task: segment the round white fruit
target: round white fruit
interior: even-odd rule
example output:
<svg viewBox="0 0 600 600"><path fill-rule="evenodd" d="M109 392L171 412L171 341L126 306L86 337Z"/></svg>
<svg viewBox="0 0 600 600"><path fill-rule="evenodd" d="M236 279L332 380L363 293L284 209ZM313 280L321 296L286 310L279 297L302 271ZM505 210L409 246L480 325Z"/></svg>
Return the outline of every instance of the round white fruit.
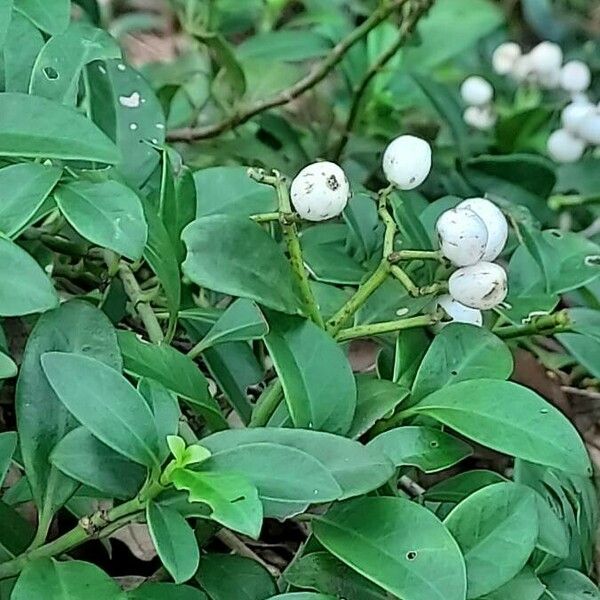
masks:
<svg viewBox="0 0 600 600"><path fill-rule="evenodd" d="M338 216L345 208L350 195L350 188L348 180L344 172L337 164L325 161L311 164L301 170L292 182L290 191L292 204L301 218L311 221L321 221Z"/></svg>
<svg viewBox="0 0 600 600"><path fill-rule="evenodd" d="M497 47L493 53L492 58L492 65L495 72L500 75L506 75L510 73L514 67L515 63L522 53L521 47L517 43L511 42L506 42Z"/></svg>
<svg viewBox="0 0 600 600"><path fill-rule="evenodd" d="M578 134L580 131L582 123L587 116L595 112L595 106L588 102L572 102L564 108L561 114L561 121L564 129L568 130L571 134Z"/></svg>
<svg viewBox="0 0 600 600"><path fill-rule="evenodd" d="M540 43L532 49L529 55L533 69L539 74L545 74L559 71L563 61L563 53L561 47L553 42L545 41Z"/></svg>
<svg viewBox="0 0 600 600"><path fill-rule="evenodd" d="M476 129L484 131L493 128L496 122L496 116L492 109L488 106L478 107L480 106L468 106L463 113L463 119L467 125Z"/></svg>
<svg viewBox="0 0 600 600"><path fill-rule="evenodd" d="M560 163L570 163L578 161L583 155L586 146L585 141L574 135L565 129L558 129L549 136L547 143L547 150L552 159Z"/></svg>
<svg viewBox="0 0 600 600"><path fill-rule="evenodd" d="M508 224L504 215L498 207L488 199L478 197L466 199L457 206L457 209L469 209L478 215L485 225L488 233L488 237L485 251L481 260L488 261L492 261L496 259L505 247L508 235Z"/></svg>
<svg viewBox="0 0 600 600"><path fill-rule="evenodd" d="M579 134L588 143L596 146L600 145L600 113L593 111L582 119L579 128Z"/></svg>
<svg viewBox="0 0 600 600"><path fill-rule="evenodd" d="M450 322L463 323L470 324L481 327L483 323L483 317L481 311L464 305L453 298L450 294L446 294L439 297L437 301L439 305L450 319Z"/></svg>
<svg viewBox="0 0 600 600"><path fill-rule="evenodd" d="M491 102L493 98L494 92L492 85L485 79L479 76L470 76L461 83L460 92L461 96L465 103L471 106L482 106Z"/></svg>
<svg viewBox="0 0 600 600"><path fill-rule="evenodd" d="M436 230L442 254L457 266L473 265L482 259L485 253L488 237L488 232L484 222L475 212L467 208L457 208L448 210L441 214L436 223Z"/></svg>
<svg viewBox="0 0 600 600"><path fill-rule="evenodd" d="M432 153L430 145L423 139L409 135L403 135L393 140L386 149L383 156L383 170L388 181L400 189L408 190L418 187L427 177L431 169Z"/></svg>
<svg viewBox="0 0 600 600"><path fill-rule="evenodd" d="M523 55L517 58L510 73L515 80L520 83L530 80L535 79L533 67L530 56L528 55Z"/></svg>
<svg viewBox="0 0 600 600"><path fill-rule="evenodd" d="M591 73L589 68L586 63L577 60L573 60L564 64L561 70L560 79L560 84L563 89L572 93L583 92L589 88L591 81Z"/></svg>
<svg viewBox="0 0 600 600"><path fill-rule="evenodd" d="M461 268L452 274L449 280L449 293L454 299L468 307L481 310L488 310L502 303L507 296L507 276L505 270L497 264L489 262L480 262L476 264Z"/></svg>

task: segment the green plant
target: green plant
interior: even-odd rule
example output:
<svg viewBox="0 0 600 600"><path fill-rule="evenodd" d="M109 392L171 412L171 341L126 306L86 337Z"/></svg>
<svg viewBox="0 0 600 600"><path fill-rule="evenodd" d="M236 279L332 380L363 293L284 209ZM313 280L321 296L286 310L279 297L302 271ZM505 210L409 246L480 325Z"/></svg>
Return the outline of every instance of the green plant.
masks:
<svg viewBox="0 0 600 600"><path fill-rule="evenodd" d="M503 16L487 0L310 1L299 3L176 0L170 3L190 49L169 64L146 65L143 75L125 62L112 32L122 31L137 13L114 13L91 2L0 0L0 318L0 378L4 381L0 411L0 600L227 600L236 598L298 600L550 599L597 598L593 554L599 512L590 458L579 432L558 408L527 386L512 381L515 350L525 348L545 367L567 377L570 389L594 395L600 373L599 246L577 230L556 229L556 167L536 153L478 154L510 137L505 120L483 138L468 136L453 89L429 77L499 28ZM143 525L162 564L153 577L123 589L113 576L113 565L81 547L104 553L116 533L132 525ZM370 340L369 369L357 367L354 340ZM288 108L313 96L309 103L323 112L317 119ZM577 202L570 218L589 227L594 218ZM405 86L409 103L396 107L394 85ZM528 139L527 127L514 116L509 130ZM35 510L35 527L22 509L31 502ZM450 22L455 35L439 38Z"/></svg>

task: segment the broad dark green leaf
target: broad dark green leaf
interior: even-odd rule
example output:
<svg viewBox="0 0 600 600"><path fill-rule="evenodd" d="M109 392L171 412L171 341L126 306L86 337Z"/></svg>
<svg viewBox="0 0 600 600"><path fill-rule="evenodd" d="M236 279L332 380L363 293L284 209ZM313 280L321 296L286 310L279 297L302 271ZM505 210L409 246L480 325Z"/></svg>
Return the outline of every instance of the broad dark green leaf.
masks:
<svg viewBox="0 0 600 600"><path fill-rule="evenodd" d="M99 182L77 180L58 187L54 194L58 206L66 219L80 235L98 246L109 249L132 260L137 260L142 257L148 236L148 230L141 201L135 193L123 184L110 180Z"/></svg>
<svg viewBox="0 0 600 600"><path fill-rule="evenodd" d="M176 583L182 583L190 579L195 573L198 567L200 556L198 545L192 528L178 512L171 508L151 502L147 505L146 516L148 526L153 543L163 564Z"/></svg>
<svg viewBox="0 0 600 600"><path fill-rule="evenodd" d="M213 326L202 340L202 349L224 343L257 339L264 337L269 332L269 326L259 307L251 300L240 298L232 303Z"/></svg>
<svg viewBox="0 0 600 600"><path fill-rule="evenodd" d="M153 467L159 464L159 456L157 430L151 411L144 399L118 371L93 358L73 353L57 352L47 352L41 356L42 367L49 382L57 396L78 421L86 427L96 437L114 450L133 461L147 467Z"/></svg>
<svg viewBox="0 0 600 600"><path fill-rule="evenodd" d="M0 168L0 229L5 235L12 237L18 234L40 207L58 181L62 172L59 168L33 163L22 163Z"/></svg>
<svg viewBox="0 0 600 600"><path fill-rule="evenodd" d="M146 473L140 465L130 461L93 436L85 427L78 427L67 434L55 447L50 456L50 460L53 466L69 477L93 488L112 497L122 499L130 499L141 489Z"/></svg>
<svg viewBox="0 0 600 600"><path fill-rule="evenodd" d="M127 596L128 600L208 600L207 596L199 589L184 585L176 585L168 583L145 583L133 590L129 591Z"/></svg>
<svg viewBox="0 0 600 600"><path fill-rule="evenodd" d="M111 140L90 121L76 110L44 98L18 93L0 93L0 112L3 116L0 126L0 156L10 156L34 158L53 158L67 160L86 160L115 165L119 159L119 152Z"/></svg>
<svg viewBox="0 0 600 600"><path fill-rule="evenodd" d="M487 486L505 481L503 477L494 472L485 470L474 470L461 473L441 481L428 488L424 495L427 500L434 502L448 502L457 503L473 493Z"/></svg>
<svg viewBox="0 0 600 600"><path fill-rule="evenodd" d="M27 17L38 27L50 35L55 35L60 33L66 29L69 23L70 17L70 0L52 0L50 3L46 0L14 0L14 5L15 9L23 14Z"/></svg>
<svg viewBox="0 0 600 600"><path fill-rule="evenodd" d="M525 567L521 572L508 582L496 590L486 595L480 600L507 600L511 599L528 600L538 600L544 592L544 586L530 567Z"/></svg>
<svg viewBox="0 0 600 600"><path fill-rule="evenodd" d="M568 420L554 407L532 391L515 383L488 379L481 379L463 382L444 388L426 397L412 409L415 413L431 417L475 441L503 453L525 459L535 463L550 466L584 476L591 475L591 467L585 447L578 433Z"/></svg>
<svg viewBox="0 0 600 600"><path fill-rule="evenodd" d="M254 560L236 555L216 554L209 554L202 557L196 578L201 586L205 590L212 600L265 600L276 594L277 590L275 583L266 569Z"/></svg>
<svg viewBox="0 0 600 600"><path fill-rule="evenodd" d="M36 59L31 78L29 89L29 93L37 96L41 96L68 105L75 105L76 103L81 72L85 65L96 60L121 57L121 51L116 41L106 32L83 22L73 22L64 32L54 36L44 46Z"/></svg>
<svg viewBox="0 0 600 600"><path fill-rule="evenodd" d="M226 426L217 404L210 396L208 392L208 382L196 364L186 356L167 344L156 345L141 340L135 333L121 330L117 332L119 345L123 356L124 370L139 377L146 377L154 379L176 394L180 396L195 407L208 421L212 427L221 428Z"/></svg>
<svg viewBox="0 0 600 600"><path fill-rule="evenodd" d="M201 471L197 472L184 469L177 469L172 476L172 480L177 490L184 490L188 492L190 502L201 502L209 505L212 510L210 518L228 528L258 540L262 526L263 510L257 488L246 478L238 474ZM243 468L238 471L244 473Z"/></svg>
<svg viewBox="0 0 600 600"><path fill-rule="evenodd" d="M277 210L277 199L275 191L272 187L260 184L248 177L246 168L237 166L229 166L225 167L216 167L196 171L193 175L196 187L197 199L196 218L218 214L228 214L240 216L248 216L264 212L272 212Z"/></svg>
<svg viewBox="0 0 600 600"><path fill-rule="evenodd" d="M465 559L467 574L467 598L476 598L493 591L508 582L522 570L534 549L538 533L538 524L536 502L533 492L524 486L510 482L505 482L487 486L467 497L449 514L444 523L458 543Z"/></svg>
<svg viewBox="0 0 600 600"><path fill-rule="evenodd" d="M313 552L293 561L284 572L284 577L287 582L296 588L313 590L349 600L385 600L389 597L384 590L359 574L327 552Z"/></svg>
<svg viewBox="0 0 600 600"><path fill-rule="evenodd" d="M236 48L236 55L242 60L272 59L275 55L278 60L292 62L321 57L327 54L331 47L327 39L317 33L306 30L279 30L259 34L248 38Z"/></svg>
<svg viewBox="0 0 600 600"><path fill-rule="evenodd" d="M405 499L389 497L366 497L334 506L329 512L314 523L313 530L319 541L334 555L364 576L403 600L464 600L466 588L465 565L457 543L439 520L425 508Z"/></svg>
<svg viewBox="0 0 600 600"><path fill-rule="evenodd" d="M265 338L265 342L283 386L287 404L292 420L296 427L306 428L345 434L350 428L356 407L356 385L349 362L343 351L335 342L331 336L309 320L269 312L267 316L271 331Z"/></svg>
<svg viewBox="0 0 600 600"><path fill-rule="evenodd" d="M78 424L53 391L41 367L40 359L43 354L50 351L76 352L95 358L120 371L122 363L114 329L104 313L86 302L73 300L42 316L37 322L27 341L16 388L16 411L22 460L35 502L40 512L41 527L48 525L55 511L71 496L77 485L75 481L65 476L50 464L49 455L59 441Z"/></svg>
<svg viewBox="0 0 600 600"><path fill-rule="evenodd" d="M572 333L568 332L555 335L558 340L577 361L595 377L600 377L600 340L594 337L578 333Z"/></svg>
<svg viewBox="0 0 600 600"><path fill-rule="evenodd" d="M117 583L96 566L90 563L75 560L63 562L59 562L53 559L43 558L27 564L18 579L11 596L11 600L31 600L35 598L46 598L54 600L90 600L94 598L105 600L126 600L125 592L121 590Z"/></svg>
<svg viewBox="0 0 600 600"><path fill-rule="evenodd" d="M600 591L596 585L587 577L582 573L572 569L562 569L548 575L543 575L542 580L551 596L552 600L581 600L585 598L587 600L600 600Z"/></svg>
<svg viewBox="0 0 600 600"><path fill-rule="evenodd" d="M373 439L368 445L389 457L395 466L413 466L417 467L426 473L436 472L450 467L465 459L473 453L473 449L465 442L447 433L435 428L422 426L404 426L384 432Z"/></svg>
<svg viewBox="0 0 600 600"><path fill-rule="evenodd" d="M0 433L0 486L1 488L11 462L17 443L17 433L15 432L10 431L6 432Z"/></svg>
<svg viewBox="0 0 600 600"><path fill-rule="evenodd" d="M22 554L29 546L35 534L35 532L31 524L22 517L20 513L10 506L4 501L0 501L0 563L14 558Z"/></svg>
<svg viewBox="0 0 600 600"><path fill-rule="evenodd" d="M115 142L120 152L120 158L116 166L129 185L135 188L141 187L155 170L160 160L160 152L154 148L165 143L165 118L160 104L148 82L133 68L117 60L108 60L103 62L97 61L86 67L90 88L90 102L91 118L108 137Z"/></svg>
<svg viewBox="0 0 600 600"><path fill-rule="evenodd" d="M367 432L376 422L392 412L409 394L409 390L388 380L375 378L369 375L361 375L356 378L357 394L357 402L356 409L350 429L347 433L348 437L355 439Z"/></svg>
<svg viewBox="0 0 600 600"><path fill-rule="evenodd" d="M184 272L194 283L218 292L251 299L270 308L290 313L297 313L302 305L297 295L290 266L276 242L257 224L246 218L226 215L216 215L198 219L184 229L182 238L187 248L187 257L182 266Z"/></svg>
<svg viewBox="0 0 600 600"><path fill-rule="evenodd" d="M482 378L495 379L507 379L513 371L513 360L511 352L506 344L486 329L466 324L452 323L443 328L431 344L417 372L411 395L411 402L416 402L430 394L446 386L467 380L474 380Z"/></svg>
<svg viewBox="0 0 600 600"><path fill-rule="evenodd" d="M22 248L4 237L0 236L0 274L5 282L10 282L10 286L6 284L0 287L0 316L18 316L47 311L57 306L58 298L51 281L36 261Z"/></svg>

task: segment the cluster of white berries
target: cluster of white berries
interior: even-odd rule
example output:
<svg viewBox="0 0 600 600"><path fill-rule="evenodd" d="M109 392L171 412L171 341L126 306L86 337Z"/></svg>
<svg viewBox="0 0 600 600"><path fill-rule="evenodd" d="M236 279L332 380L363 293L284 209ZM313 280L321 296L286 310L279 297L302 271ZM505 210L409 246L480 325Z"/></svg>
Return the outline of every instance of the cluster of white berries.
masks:
<svg viewBox="0 0 600 600"><path fill-rule="evenodd" d="M453 321L482 325L482 310L492 309L503 302L507 294L507 274L501 266L493 262L501 253L506 243L508 235L508 225L505 217L495 204L484 198L469 198L458 204L456 208L445 211L435 224L442 254L458 268L449 278L449 294L439 298L438 303Z"/></svg>
<svg viewBox="0 0 600 600"><path fill-rule="evenodd" d="M497 118L493 104L494 90L492 84L484 78L480 76L473 75L466 78L463 82L460 89L460 93L463 101L468 105L463 114L464 121L470 126L479 130L489 130L495 125Z"/></svg>
<svg viewBox="0 0 600 600"><path fill-rule="evenodd" d="M292 182L290 192L291 201L300 218L311 221L322 221L339 216L345 208L351 195L349 182L342 168L335 163L323 161L310 164L301 170ZM431 148L425 140L409 135L403 135L392 141L385 151L383 158L383 169L387 179L396 187L403 190L410 190L420 185L426 178L431 170L432 156Z"/></svg>

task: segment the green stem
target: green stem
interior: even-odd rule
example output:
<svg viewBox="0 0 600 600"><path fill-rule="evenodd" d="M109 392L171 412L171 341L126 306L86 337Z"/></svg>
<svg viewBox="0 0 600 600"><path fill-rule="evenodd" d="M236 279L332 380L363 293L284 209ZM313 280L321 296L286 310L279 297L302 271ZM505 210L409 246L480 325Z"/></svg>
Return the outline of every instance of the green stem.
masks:
<svg viewBox="0 0 600 600"><path fill-rule="evenodd" d="M395 277L405 288L408 291L410 295L415 297L419 295L419 289L406 272L401 268L397 265L390 265L390 271L391 275Z"/></svg>
<svg viewBox="0 0 600 600"><path fill-rule="evenodd" d="M260 213L249 216L252 220L258 223L266 223L278 221L280 220L280 212L268 212L266 213ZM289 214L286 218L287 221L299 223L303 220L297 215L295 214Z"/></svg>
<svg viewBox="0 0 600 600"><path fill-rule="evenodd" d="M280 380L276 379L273 383L260 397L253 412L249 425L249 427L262 427L266 426L268 422L281 402L283 395L283 387Z"/></svg>
<svg viewBox="0 0 600 600"><path fill-rule="evenodd" d="M119 273L126 293L133 305L135 310L142 321L150 339L153 343L160 344L164 339L164 335L159 322L150 305L145 301L145 297L132 271L129 266L122 262L119 267Z"/></svg>
<svg viewBox="0 0 600 600"><path fill-rule="evenodd" d="M341 330L336 336L336 340L340 342L347 341L352 339L369 337L403 330L413 328L430 326L437 322L439 318L432 315L423 315L414 317L403 319L358 326Z"/></svg>
<svg viewBox="0 0 600 600"><path fill-rule="evenodd" d="M444 258L439 250L435 251L421 250L400 250L389 254L387 258L390 263L394 263L407 260L432 260L441 262L445 262Z"/></svg>
<svg viewBox="0 0 600 600"><path fill-rule="evenodd" d="M501 327L493 331L497 336L503 339L512 339L520 337L535 335L550 335L556 333L567 331L570 329L571 321L568 313L565 309L552 314L539 316L532 318L530 322L521 325Z"/></svg>

